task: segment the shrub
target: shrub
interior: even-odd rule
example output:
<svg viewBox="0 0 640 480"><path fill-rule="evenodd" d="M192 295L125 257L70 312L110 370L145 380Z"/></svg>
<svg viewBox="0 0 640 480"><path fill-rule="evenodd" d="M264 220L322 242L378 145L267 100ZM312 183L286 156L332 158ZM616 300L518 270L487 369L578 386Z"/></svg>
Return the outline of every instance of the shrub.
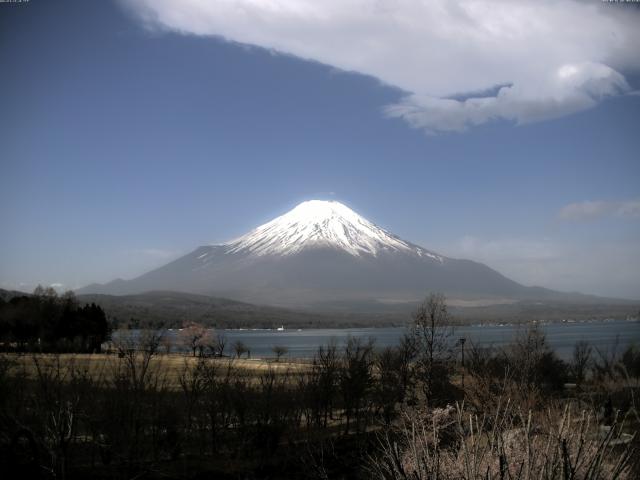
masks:
<svg viewBox="0 0 640 480"><path fill-rule="evenodd" d="M566 480L631 479L630 464L632 457L631 436L623 435L621 422L616 421L611 428L602 431L594 421L595 415L584 411L575 416L569 407L537 420L530 412L524 414L508 405L490 415L479 417L459 406L455 409L437 409L424 416L407 415L401 427L393 434L386 434L381 437L379 456L370 459L369 469L374 479L385 480L407 479L418 480L437 480L460 479L465 480L518 479Z"/></svg>

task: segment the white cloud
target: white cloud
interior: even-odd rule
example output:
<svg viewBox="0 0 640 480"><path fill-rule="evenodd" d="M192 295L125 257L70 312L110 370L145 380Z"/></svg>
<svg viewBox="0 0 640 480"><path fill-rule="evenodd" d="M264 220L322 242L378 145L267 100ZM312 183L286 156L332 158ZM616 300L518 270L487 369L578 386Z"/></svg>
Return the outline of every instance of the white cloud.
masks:
<svg viewBox="0 0 640 480"><path fill-rule="evenodd" d="M458 131L496 119L503 119L521 124L565 115L592 107L605 97L630 92L621 70L640 68L637 46L640 42L640 11L623 6L573 0L463 0L455 2L450 0L231 0L120 0L149 27L187 34L217 36L231 41L257 46L319 62L344 70L370 75L407 93L398 104L386 107L386 115L403 118L411 125L429 132ZM496 89L497 93L487 97L469 93Z"/></svg>
<svg viewBox="0 0 640 480"><path fill-rule="evenodd" d="M631 200L629 201L586 201L568 204L561 209L558 214L558 218L565 220L572 220L576 221L593 220L607 216L626 217L636 218L640 217L640 200Z"/></svg>

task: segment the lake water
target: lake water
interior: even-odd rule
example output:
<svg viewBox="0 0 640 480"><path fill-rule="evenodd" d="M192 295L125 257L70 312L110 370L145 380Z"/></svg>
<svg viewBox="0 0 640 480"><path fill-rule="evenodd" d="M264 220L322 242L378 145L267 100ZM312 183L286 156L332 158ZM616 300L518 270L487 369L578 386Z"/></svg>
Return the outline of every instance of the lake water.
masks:
<svg viewBox="0 0 640 480"><path fill-rule="evenodd" d="M379 348L396 345L406 331L404 327L393 328L366 328L283 330L223 330L226 341L225 353L232 354L232 344L239 340L247 345L253 358L273 357L272 347L276 345L288 347L288 356L298 358L312 358L320 345L325 345L333 339L341 346L349 336L375 339L375 346ZM632 343L640 343L640 322L625 320L609 320L586 322L541 324L548 343L562 359L570 359L575 343L584 339L602 351L610 351L615 348L621 350ZM454 342L463 337L476 345L500 347L510 343L518 333L526 327L511 325L457 326L451 339ZM168 333L172 338L177 339L179 331L174 329Z"/></svg>

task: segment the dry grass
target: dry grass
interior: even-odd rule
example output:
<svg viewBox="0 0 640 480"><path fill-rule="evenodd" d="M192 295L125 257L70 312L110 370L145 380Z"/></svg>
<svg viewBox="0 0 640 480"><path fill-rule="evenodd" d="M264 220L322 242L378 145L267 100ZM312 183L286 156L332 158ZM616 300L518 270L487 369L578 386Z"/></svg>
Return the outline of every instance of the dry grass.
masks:
<svg viewBox="0 0 640 480"><path fill-rule="evenodd" d="M5 358L11 363L10 374L22 376L27 379L35 379L38 373L38 368L57 368L59 362L60 367L82 373L97 381L111 378L123 361L117 354L6 354ZM257 378L262 374L270 371L278 375L306 372L310 368L308 363L283 360L279 361L260 359L238 359L237 358L207 358L203 361L226 368L231 366L238 375L243 375L249 378ZM165 385L170 389L180 389L179 379L186 369L193 369L201 358L178 354L157 354L150 358L149 370L162 375Z"/></svg>
<svg viewBox="0 0 640 480"><path fill-rule="evenodd" d="M506 403L506 407L499 408L492 414L479 417L462 406L435 409L424 415L414 413L407 415L395 435L384 435L381 440L381 456L371 459L370 469L374 479L385 480L438 480L505 480L509 479L540 480L580 480L613 479L626 480L632 478L630 462L635 453L632 446L633 435L623 433L623 420L616 418L610 427L599 426L594 413L586 411L575 412L568 406L559 411L548 411L542 416L537 416Z"/></svg>

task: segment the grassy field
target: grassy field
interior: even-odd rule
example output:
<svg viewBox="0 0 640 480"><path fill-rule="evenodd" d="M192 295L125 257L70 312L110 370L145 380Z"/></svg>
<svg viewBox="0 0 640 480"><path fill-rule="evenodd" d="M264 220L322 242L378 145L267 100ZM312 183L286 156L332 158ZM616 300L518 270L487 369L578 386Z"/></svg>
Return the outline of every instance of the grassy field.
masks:
<svg viewBox="0 0 640 480"><path fill-rule="evenodd" d="M107 380L111 379L127 359L121 358L116 354L6 354L5 358L11 363L10 373L33 379L37 377L38 372L49 372L60 367L62 375L66 374L70 377L72 371L86 374L95 381L100 379ZM262 374L269 371L279 374L306 372L309 368L310 363L300 360L281 359L280 361L260 359L240 359L228 357L222 358L204 358L205 362L219 366L222 371L232 367L234 375L243 375L257 378ZM201 358L180 354L159 354L150 358L148 371L160 374L159 375L170 389L180 389L180 377L185 371L194 367ZM142 361L141 355L137 355L136 362Z"/></svg>

